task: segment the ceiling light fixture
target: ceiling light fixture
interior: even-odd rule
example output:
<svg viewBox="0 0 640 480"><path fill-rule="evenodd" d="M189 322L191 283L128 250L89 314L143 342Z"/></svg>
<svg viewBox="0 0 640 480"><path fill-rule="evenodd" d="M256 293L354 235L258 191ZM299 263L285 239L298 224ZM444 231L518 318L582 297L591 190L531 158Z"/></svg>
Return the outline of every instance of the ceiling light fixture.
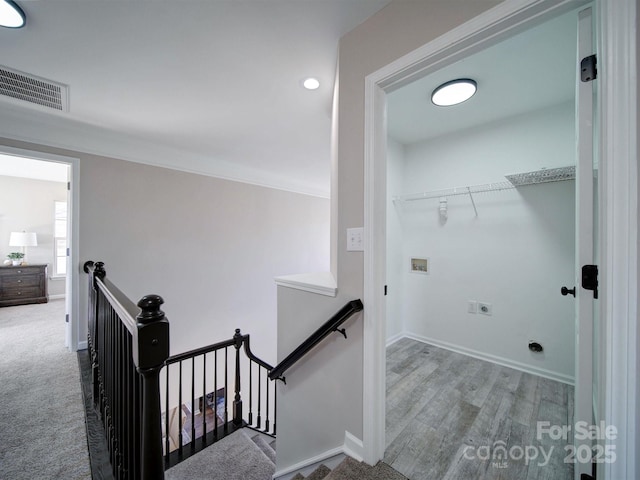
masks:
<svg viewBox="0 0 640 480"><path fill-rule="evenodd" d="M310 77L304 80L303 83L304 88L308 89L309 90L315 90L319 88L320 84L320 82L315 78Z"/></svg>
<svg viewBox="0 0 640 480"><path fill-rule="evenodd" d="M20 28L25 25L26 19L24 12L13 0L0 0L0 26L11 28Z"/></svg>
<svg viewBox="0 0 640 480"><path fill-rule="evenodd" d="M477 83L471 79L463 78L465 79L458 79L447 82L441 85L434 90L431 96L431 99L434 104L438 106L450 106L459 104L469 99L476 93L477 87Z"/></svg>

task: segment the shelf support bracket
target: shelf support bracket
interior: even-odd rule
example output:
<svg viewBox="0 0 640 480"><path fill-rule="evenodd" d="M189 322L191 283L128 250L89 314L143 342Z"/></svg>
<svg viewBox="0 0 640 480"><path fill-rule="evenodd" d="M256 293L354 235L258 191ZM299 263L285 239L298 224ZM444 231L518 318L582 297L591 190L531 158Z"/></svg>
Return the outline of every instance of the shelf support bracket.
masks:
<svg viewBox="0 0 640 480"><path fill-rule="evenodd" d="M478 213L475 202L472 195L470 188L471 187L467 187L467 190L472 204L475 212L475 216L478 217Z"/></svg>

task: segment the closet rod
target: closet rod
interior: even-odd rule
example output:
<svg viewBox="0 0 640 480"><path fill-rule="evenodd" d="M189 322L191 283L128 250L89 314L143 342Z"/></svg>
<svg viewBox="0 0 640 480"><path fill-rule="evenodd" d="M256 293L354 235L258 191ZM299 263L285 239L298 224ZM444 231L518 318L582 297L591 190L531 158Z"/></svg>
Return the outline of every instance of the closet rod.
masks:
<svg viewBox="0 0 640 480"><path fill-rule="evenodd" d="M417 193L413 194L401 195L393 197L393 201L412 201L436 198L463 195L468 195L478 193L507 190L516 188L512 183L504 181L506 182L500 182L488 184L467 186L463 186L440 190Z"/></svg>

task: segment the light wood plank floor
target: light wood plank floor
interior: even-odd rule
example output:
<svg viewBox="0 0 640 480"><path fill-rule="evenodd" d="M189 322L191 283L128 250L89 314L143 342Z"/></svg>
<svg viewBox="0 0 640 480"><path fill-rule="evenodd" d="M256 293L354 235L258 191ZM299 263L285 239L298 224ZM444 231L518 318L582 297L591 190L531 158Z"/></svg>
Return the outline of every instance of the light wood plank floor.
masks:
<svg viewBox="0 0 640 480"><path fill-rule="evenodd" d="M384 461L412 480L464 480L487 479L531 480L535 479L568 480L573 479L573 464L563 461L569 453L565 448L573 438L553 440L549 434L538 435L538 422L547 422L552 426L571 425L573 413L573 387L568 385L470 357L409 339L402 339L387 348L386 449Z"/></svg>

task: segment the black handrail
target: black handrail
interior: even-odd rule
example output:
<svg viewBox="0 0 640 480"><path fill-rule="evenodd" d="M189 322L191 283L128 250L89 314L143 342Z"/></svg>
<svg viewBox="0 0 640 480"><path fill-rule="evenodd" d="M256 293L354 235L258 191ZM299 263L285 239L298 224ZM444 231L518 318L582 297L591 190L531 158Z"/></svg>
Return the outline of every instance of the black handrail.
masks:
<svg viewBox="0 0 640 480"><path fill-rule="evenodd" d="M349 317L355 313L363 310L363 305L361 299L349 301L346 305L310 336L299 346L274 368L270 372L268 377L272 380L281 380L286 383L285 377L283 376L284 372L292 366L304 356L315 346L331 333L337 331L343 334L346 339L346 330L337 328L344 323Z"/></svg>

